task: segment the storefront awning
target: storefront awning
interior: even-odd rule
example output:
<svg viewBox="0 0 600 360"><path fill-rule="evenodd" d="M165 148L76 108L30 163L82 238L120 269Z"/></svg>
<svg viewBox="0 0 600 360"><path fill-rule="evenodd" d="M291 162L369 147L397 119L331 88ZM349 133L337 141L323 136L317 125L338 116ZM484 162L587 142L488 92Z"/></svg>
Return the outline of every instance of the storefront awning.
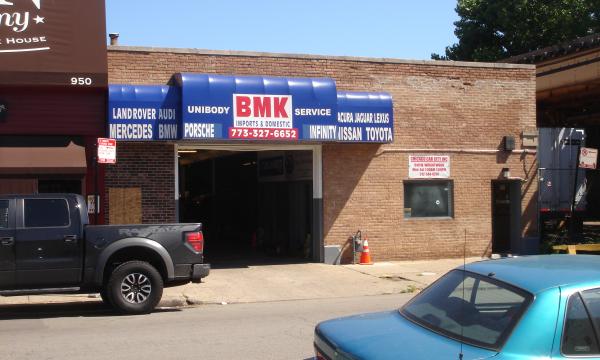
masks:
<svg viewBox="0 0 600 360"><path fill-rule="evenodd" d="M387 93L355 92L341 91L337 93L338 111L338 130L339 140L343 141L347 138L354 139L359 138L363 142L387 143L393 141L393 103L391 95Z"/></svg>
<svg viewBox="0 0 600 360"><path fill-rule="evenodd" d="M174 77L182 89L182 139L276 140L286 141L311 140L309 125L334 124L336 115L337 99L336 83L330 78L295 78L256 76L234 76L182 73Z"/></svg>
<svg viewBox="0 0 600 360"><path fill-rule="evenodd" d="M68 146L64 147L0 147L0 174L16 174L20 175L37 174L85 174L87 169L85 150L84 146L79 146L71 142Z"/></svg>
<svg viewBox="0 0 600 360"><path fill-rule="evenodd" d="M327 78L297 78L254 76L231 76L208 74L181 73L174 77L175 86L151 86L109 85L109 136L118 140L166 140L231 141L244 140L293 143L302 142L317 142L388 143L393 141L393 104L391 95L384 93L350 92L337 92L335 80Z"/></svg>
<svg viewBox="0 0 600 360"><path fill-rule="evenodd" d="M181 105L180 87L164 86L134 85L109 85L109 137L121 140L173 140L178 139L178 125L180 121Z"/></svg>

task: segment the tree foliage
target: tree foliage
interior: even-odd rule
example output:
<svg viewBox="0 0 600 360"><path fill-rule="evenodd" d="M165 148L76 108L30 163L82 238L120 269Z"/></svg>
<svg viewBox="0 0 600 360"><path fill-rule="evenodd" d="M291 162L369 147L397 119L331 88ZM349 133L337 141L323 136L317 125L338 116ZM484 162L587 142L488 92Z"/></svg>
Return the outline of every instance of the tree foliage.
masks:
<svg viewBox="0 0 600 360"><path fill-rule="evenodd" d="M600 0L458 0L456 11L460 19L453 24L456 26L455 33L460 42L446 48L444 56L432 54L433 59L480 61L495 61L594 33L600 32Z"/></svg>

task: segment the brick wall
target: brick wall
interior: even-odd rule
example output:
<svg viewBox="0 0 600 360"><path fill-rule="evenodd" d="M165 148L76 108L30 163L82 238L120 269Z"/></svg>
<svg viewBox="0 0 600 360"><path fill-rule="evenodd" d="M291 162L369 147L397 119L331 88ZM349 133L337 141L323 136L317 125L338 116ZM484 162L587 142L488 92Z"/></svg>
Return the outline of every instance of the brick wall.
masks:
<svg viewBox="0 0 600 360"><path fill-rule="evenodd" d="M122 48L110 48L109 53L109 82L114 83L137 84L165 84L177 72L313 77L330 77L336 80L338 89L354 91L383 91L391 93L394 99L395 141L390 145L328 144L323 146L324 230L326 244L344 244L351 233L359 228L368 233L373 258L379 260L437 258L462 255L465 228L468 240L467 251L469 255L488 254L491 250L491 184L493 179L498 179L502 168L509 167L512 176L522 178L523 236L537 236L537 187L535 154L517 151L513 154L498 152L503 136L512 134L519 142L521 131L535 129L535 69L528 66L495 64L435 63L427 61L401 61L385 59L364 59L240 53L225 53ZM447 220L417 220L404 218L403 180L408 179L408 154L436 154L451 155L451 178L454 182L454 218ZM165 187L172 188L172 182L166 181Z"/></svg>
<svg viewBox="0 0 600 360"><path fill-rule="evenodd" d="M119 142L117 148L117 164L104 166L106 170L105 179L106 195L104 205L106 210L105 215L106 223L109 223L110 213L108 189L113 188L142 188L142 223L171 223L176 221L176 213L174 195L175 178L174 169L174 145L165 143L129 142Z"/></svg>

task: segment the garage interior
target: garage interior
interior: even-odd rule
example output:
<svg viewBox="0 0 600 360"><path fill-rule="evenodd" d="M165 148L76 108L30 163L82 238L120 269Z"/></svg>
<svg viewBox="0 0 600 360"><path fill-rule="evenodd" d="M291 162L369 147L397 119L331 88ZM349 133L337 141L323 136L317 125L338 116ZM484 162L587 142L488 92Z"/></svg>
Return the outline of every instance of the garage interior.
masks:
<svg viewBox="0 0 600 360"><path fill-rule="evenodd" d="M256 263L313 261L313 211L312 150L280 151L241 151L194 149L179 149L178 153L179 165L179 221L184 222L202 222L205 239L205 257L208 262L215 263L250 261Z"/></svg>

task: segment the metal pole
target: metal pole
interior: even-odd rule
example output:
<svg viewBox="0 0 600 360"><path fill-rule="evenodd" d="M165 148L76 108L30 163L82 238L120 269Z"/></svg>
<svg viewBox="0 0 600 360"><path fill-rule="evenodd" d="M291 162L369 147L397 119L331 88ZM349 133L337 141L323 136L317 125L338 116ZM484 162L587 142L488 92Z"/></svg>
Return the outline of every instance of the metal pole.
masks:
<svg viewBox="0 0 600 360"><path fill-rule="evenodd" d="M573 192L571 208L571 217L569 225L570 239L571 243L575 243L574 238L574 229L576 201L577 190L577 186L579 167L581 144L579 144L577 148L575 168L574 182L573 187Z"/></svg>
<svg viewBox="0 0 600 360"><path fill-rule="evenodd" d="M94 170L95 178L94 180L95 184L95 188L94 195L95 199L94 204L95 208L94 209L94 225L98 225L99 196L99 190L98 179L99 175L98 173L99 169L97 156L94 156L94 162L95 172Z"/></svg>

